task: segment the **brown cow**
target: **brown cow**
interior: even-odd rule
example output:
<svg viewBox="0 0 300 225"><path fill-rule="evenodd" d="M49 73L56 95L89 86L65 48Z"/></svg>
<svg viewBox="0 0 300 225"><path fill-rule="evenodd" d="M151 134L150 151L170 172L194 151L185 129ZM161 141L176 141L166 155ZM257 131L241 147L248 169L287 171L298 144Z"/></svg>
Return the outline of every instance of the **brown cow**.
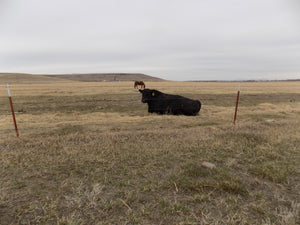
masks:
<svg viewBox="0 0 300 225"><path fill-rule="evenodd" d="M141 89L145 89L145 83L142 81L135 81L134 84L134 88L139 88L140 86Z"/></svg>

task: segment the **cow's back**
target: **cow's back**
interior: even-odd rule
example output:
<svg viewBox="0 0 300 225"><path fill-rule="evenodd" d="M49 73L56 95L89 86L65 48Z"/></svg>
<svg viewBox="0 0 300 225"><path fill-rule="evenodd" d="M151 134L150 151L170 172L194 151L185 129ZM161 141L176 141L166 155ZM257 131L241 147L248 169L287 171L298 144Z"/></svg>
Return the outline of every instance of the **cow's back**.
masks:
<svg viewBox="0 0 300 225"><path fill-rule="evenodd" d="M177 115L182 115L180 114L187 115L197 115L201 108L201 103L199 100L195 100L187 98L182 96L176 95L168 95L167 97L168 107L169 113Z"/></svg>

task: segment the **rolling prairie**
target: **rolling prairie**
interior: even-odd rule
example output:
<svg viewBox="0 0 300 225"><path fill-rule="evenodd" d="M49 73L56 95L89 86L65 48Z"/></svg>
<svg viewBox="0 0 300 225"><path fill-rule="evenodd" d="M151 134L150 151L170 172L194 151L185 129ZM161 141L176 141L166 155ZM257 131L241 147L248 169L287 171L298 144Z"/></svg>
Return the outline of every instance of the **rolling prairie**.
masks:
<svg viewBox="0 0 300 225"><path fill-rule="evenodd" d="M18 83L11 85L11 90L20 136L16 138L5 86L0 87L0 224L300 224L300 82L242 82L240 100L236 126L233 125L233 120L238 82L146 82L146 87L172 94L178 94L195 99L199 99L202 103L200 114L194 117L148 114L146 104L141 103L141 95L133 86L133 82L68 82L57 79L50 82ZM205 161L210 162L217 166L213 169L204 168L200 165Z"/></svg>

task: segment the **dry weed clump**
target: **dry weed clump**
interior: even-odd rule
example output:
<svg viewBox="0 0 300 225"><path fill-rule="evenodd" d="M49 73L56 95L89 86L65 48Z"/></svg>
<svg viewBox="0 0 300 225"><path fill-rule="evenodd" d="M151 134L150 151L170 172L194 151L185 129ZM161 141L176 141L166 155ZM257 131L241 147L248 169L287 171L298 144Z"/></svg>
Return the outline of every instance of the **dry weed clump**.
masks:
<svg viewBox="0 0 300 225"><path fill-rule="evenodd" d="M79 83L74 84L48 85L46 91L44 85L26 86L15 86L13 99L17 110L21 107L24 111L16 114L20 132L20 139L15 137L9 112L5 105L7 100L5 94L0 94L0 102L4 107L0 109L0 224L296 224L300 222L299 208L300 204L299 129L300 106L298 100L290 102L289 98L299 99L300 92L291 88L299 83L288 83L289 89L280 85L268 87L271 83L257 83L269 92L260 90L254 82L243 85L246 93L241 92L241 102L236 127L232 124L234 109L236 83L196 83L175 82L149 83L149 87L158 87L174 93L179 92L203 100L203 107L197 117L176 116L148 114L146 106L141 103L139 93L133 89L131 83ZM201 166L203 160L217 165L215 169L208 169ZM256 95L261 93L260 101L256 104Z"/></svg>

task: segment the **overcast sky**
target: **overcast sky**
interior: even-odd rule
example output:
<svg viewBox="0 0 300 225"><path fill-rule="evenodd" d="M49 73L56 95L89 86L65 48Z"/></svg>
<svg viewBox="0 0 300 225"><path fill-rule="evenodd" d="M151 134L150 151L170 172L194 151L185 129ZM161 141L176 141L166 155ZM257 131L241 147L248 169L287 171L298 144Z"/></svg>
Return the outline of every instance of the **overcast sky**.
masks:
<svg viewBox="0 0 300 225"><path fill-rule="evenodd" d="M294 0L113 0L0 0L0 72L19 72L43 74L125 72L142 73L171 80L209 80L256 79L300 79L300 0Z"/></svg>

